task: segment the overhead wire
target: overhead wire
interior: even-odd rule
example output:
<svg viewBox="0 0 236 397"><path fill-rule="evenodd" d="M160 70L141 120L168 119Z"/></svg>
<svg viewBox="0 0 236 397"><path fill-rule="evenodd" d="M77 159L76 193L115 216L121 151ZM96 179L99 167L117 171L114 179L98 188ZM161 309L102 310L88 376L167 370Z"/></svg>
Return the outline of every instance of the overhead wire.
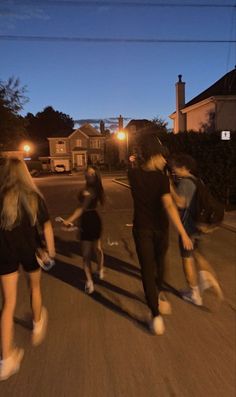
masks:
<svg viewBox="0 0 236 397"><path fill-rule="evenodd" d="M9 5L22 5L24 4L32 6L46 5L47 6L67 6L90 7L102 7L106 6L113 7L152 7L167 8L171 7L182 8L236 8L236 4L228 3L215 4L214 2L210 3L188 3L178 2L174 3L170 2L157 2L149 1L145 2L129 1L119 1L99 0L101 1L91 0L82 1L70 0L21 0L14 2ZM2 4L3 3L9 4L10 3L6 0L2 0Z"/></svg>
<svg viewBox="0 0 236 397"><path fill-rule="evenodd" d="M34 36L28 35L30 36L20 35L0 35L0 40L11 41L31 41L54 42L83 42L90 43L88 42L95 43L133 43L140 44L144 43L146 44L169 43L178 43L189 44L193 43L206 44L210 44L236 43L236 40L224 39L169 39L147 38L119 38L103 37L99 38L89 37L80 37L58 36Z"/></svg>

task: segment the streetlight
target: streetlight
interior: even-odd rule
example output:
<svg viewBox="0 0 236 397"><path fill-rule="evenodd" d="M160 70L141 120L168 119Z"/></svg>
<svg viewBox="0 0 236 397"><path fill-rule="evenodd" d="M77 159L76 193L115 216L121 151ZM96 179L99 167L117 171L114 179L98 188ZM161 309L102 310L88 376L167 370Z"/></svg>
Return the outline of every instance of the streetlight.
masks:
<svg viewBox="0 0 236 397"><path fill-rule="evenodd" d="M25 144L23 148L24 151L27 155L27 157L29 153L31 149L31 148L28 144Z"/></svg>
<svg viewBox="0 0 236 397"><path fill-rule="evenodd" d="M23 142L20 147L22 152L23 152L24 156L24 160L30 160L31 158L29 157L32 152L33 147L31 143Z"/></svg>
<svg viewBox="0 0 236 397"><path fill-rule="evenodd" d="M127 164L129 161L129 142L128 131L124 132L125 131L120 131L117 133L117 137L120 141L124 141L126 138L126 143L127 159Z"/></svg>

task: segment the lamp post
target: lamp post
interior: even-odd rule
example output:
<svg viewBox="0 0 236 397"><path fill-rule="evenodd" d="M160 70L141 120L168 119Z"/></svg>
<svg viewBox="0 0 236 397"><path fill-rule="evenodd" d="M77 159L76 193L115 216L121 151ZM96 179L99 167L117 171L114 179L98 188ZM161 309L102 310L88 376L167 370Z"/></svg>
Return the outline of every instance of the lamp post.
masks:
<svg viewBox="0 0 236 397"><path fill-rule="evenodd" d="M117 137L120 141L124 141L126 138L126 147L127 161L127 165L129 161L129 140L128 131L124 132L125 131L120 131L117 133Z"/></svg>

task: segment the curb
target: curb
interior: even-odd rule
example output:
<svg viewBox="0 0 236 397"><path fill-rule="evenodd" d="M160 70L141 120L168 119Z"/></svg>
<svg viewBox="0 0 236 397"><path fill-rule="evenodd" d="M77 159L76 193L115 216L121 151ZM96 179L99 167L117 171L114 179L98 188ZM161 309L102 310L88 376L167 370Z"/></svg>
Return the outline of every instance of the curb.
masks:
<svg viewBox="0 0 236 397"><path fill-rule="evenodd" d="M236 233L236 227L226 224L222 223L224 224L220 225L220 227L230 231Z"/></svg>
<svg viewBox="0 0 236 397"><path fill-rule="evenodd" d="M123 179L125 178L120 178L121 180L117 180L119 179L118 178L116 179L112 179L112 182L119 184L126 187L130 189L130 186L126 183L121 181Z"/></svg>

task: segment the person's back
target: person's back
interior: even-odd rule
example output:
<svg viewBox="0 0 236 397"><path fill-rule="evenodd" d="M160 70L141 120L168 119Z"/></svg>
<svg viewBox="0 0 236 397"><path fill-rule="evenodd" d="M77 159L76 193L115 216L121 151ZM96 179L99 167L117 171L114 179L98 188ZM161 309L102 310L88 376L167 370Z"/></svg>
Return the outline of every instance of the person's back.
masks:
<svg viewBox="0 0 236 397"><path fill-rule="evenodd" d="M164 193L169 193L169 182L167 177L160 171L147 171L141 168L130 169L128 174L134 205L134 219L133 223L135 228L157 230L166 230L168 227L168 218L161 199Z"/></svg>

